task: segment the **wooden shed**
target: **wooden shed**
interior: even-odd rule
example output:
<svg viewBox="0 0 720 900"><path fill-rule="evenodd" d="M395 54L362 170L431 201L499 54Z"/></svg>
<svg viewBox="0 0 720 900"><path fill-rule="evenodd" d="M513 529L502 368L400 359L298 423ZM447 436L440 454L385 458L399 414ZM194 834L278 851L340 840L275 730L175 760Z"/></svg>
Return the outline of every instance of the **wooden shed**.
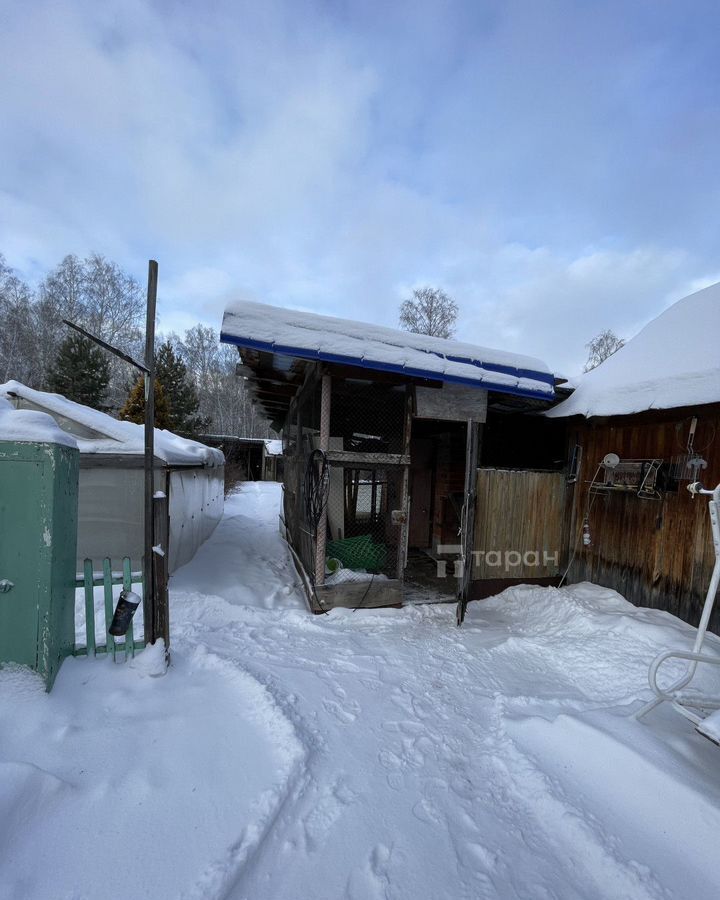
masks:
<svg viewBox="0 0 720 900"><path fill-rule="evenodd" d="M284 437L284 492L282 524L314 612L337 606L374 606L400 603L416 590L430 588L465 600L474 593L470 580L495 580L499 570L478 557L474 534L488 541L507 539L495 521L495 495L514 490L542 505L548 493L560 507L565 501L563 426L537 416L556 400L555 378L542 361L502 351L355 322L241 301L226 309L220 340L237 345L249 392ZM557 520L553 534L542 522L526 538L542 552L544 542L560 554ZM548 576L558 577L559 555ZM477 489L483 492L483 506L476 508ZM533 576L542 578L545 571L533 568ZM513 513L521 518L526 501Z"/></svg>
<svg viewBox="0 0 720 900"><path fill-rule="evenodd" d="M573 493L568 550L568 582L589 580L615 589L633 603L667 610L694 625L698 624L714 561L707 506L702 500L692 498L686 488L694 480L713 488L720 480L720 287L719 283L682 299L661 314L601 366L581 377L572 396L544 414L554 422L564 421L567 435L568 477ZM720 612L716 610L711 628L720 629Z"/></svg>

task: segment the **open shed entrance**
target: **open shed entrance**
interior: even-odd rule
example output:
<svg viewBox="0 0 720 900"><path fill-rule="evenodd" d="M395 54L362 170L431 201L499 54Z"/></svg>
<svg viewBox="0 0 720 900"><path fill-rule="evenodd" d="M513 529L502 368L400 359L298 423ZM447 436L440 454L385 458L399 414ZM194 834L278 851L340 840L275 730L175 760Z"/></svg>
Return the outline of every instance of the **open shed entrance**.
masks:
<svg viewBox="0 0 720 900"><path fill-rule="evenodd" d="M519 581L554 585L566 561L567 533L571 511L565 473L565 455L562 430L544 418L494 409L492 400L484 423L475 423L478 441L476 466L468 473L467 422L413 418L410 446L410 502L406 585L415 600L421 591L450 598L463 594L470 600L492 595Z"/></svg>
<svg viewBox="0 0 720 900"><path fill-rule="evenodd" d="M410 445L410 498L407 561L405 571L405 581L414 596L421 590L427 590L447 596L448 601L456 594L457 584L454 574L458 550L447 555L444 547L449 546L459 547L459 535L464 496L466 434L467 426L465 422L413 418Z"/></svg>

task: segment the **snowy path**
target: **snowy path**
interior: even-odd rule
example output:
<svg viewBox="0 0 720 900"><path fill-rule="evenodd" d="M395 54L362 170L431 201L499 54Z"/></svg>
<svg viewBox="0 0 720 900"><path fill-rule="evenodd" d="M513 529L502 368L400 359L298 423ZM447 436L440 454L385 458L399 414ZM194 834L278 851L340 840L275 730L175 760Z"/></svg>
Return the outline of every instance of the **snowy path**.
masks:
<svg viewBox="0 0 720 900"><path fill-rule="evenodd" d="M153 655L145 650L131 667L98 660L68 660L49 698L21 671L0 672L0 897L21 900L117 898L271 900L475 900L479 898L677 900L720 897L720 865L715 848L720 826L720 751L670 711L660 711L644 726L628 717L647 692L647 664L661 646L690 646L693 630L667 614L633 608L615 593L586 585L563 590L520 588L470 607L465 627L456 629L452 605L426 605L401 609L308 614L277 526L279 486L254 483L228 500L225 517L210 541L171 581L173 665L165 678L146 678Z"/></svg>
<svg viewBox="0 0 720 900"><path fill-rule="evenodd" d="M466 627L455 629L450 605L377 611L340 611L314 618L305 612L277 527L275 485L248 485L231 503L216 537L172 583L177 653L201 642L264 684L292 726L307 756L271 829L243 865L226 872L232 898L544 898L715 898L720 891L720 867L714 847L720 828L720 752L672 715L660 713L649 728L626 718L637 697L647 695L647 665L660 646L690 644L691 630L666 614L635 609L613 593L588 586L567 590L519 589L482 604L472 604Z"/></svg>

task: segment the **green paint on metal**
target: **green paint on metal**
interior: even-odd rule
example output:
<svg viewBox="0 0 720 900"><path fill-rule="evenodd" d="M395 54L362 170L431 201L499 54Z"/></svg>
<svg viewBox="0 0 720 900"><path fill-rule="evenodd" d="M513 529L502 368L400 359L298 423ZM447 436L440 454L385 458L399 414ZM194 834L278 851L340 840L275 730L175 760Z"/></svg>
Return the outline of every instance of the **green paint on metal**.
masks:
<svg viewBox="0 0 720 900"><path fill-rule="evenodd" d="M0 662L16 662L30 666L42 676L49 691L64 657L72 653L74 645L74 596L79 453L77 449L54 444L11 442L0 442L0 577L13 585L0 596Z"/></svg>

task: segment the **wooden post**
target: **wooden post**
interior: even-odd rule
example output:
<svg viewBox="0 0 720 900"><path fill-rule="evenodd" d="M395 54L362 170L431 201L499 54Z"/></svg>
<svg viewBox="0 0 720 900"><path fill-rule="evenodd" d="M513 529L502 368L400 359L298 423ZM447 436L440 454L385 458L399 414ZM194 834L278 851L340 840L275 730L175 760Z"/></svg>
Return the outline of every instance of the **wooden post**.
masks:
<svg viewBox="0 0 720 900"><path fill-rule="evenodd" d="M409 534L410 503L412 502L409 493L410 449L412 426L413 404L413 389L409 384L406 389L406 398L403 428L403 465L400 504L400 511L401 515L398 541L397 564L397 578L402 581L404 577L404 572L406 565Z"/></svg>
<svg viewBox="0 0 720 900"><path fill-rule="evenodd" d="M153 548L155 544L154 535L154 511L153 507L154 485L154 394L155 366L154 355L156 304L158 273L158 263L150 259L148 273L145 348L145 377L144 468L144 545L143 568L143 593L144 635L146 644L153 644L159 635L155 630L157 615L155 606Z"/></svg>
<svg viewBox="0 0 720 900"><path fill-rule="evenodd" d="M479 425L473 420L468 420L466 427L466 440L465 493L461 526L461 539L463 567L462 574L458 587L457 624L461 625L464 619L467 605L472 572L472 555L474 544L477 488L477 469L479 453Z"/></svg>
<svg viewBox="0 0 720 900"><path fill-rule="evenodd" d="M319 449L326 453L329 448L331 400L331 376L323 373L321 384L321 401L320 422ZM324 508L317 529L315 563L315 585L323 585L325 576L325 564L327 533L327 512Z"/></svg>
<svg viewBox="0 0 720 900"><path fill-rule="evenodd" d="M89 559L84 559L84 589L86 620L86 648L88 657L96 655L95 618L93 581L94 582L93 562Z"/></svg>
<svg viewBox="0 0 720 900"><path fill-rule="evenodd" d="M158 491L153 500L155 549L153 556L153 583L155 618L153 629L156 638L163 638L167 651L170 643L169 620L168 584L169 576L168 572L169 528L169 473L165 479L165 484L162 492Z"/></svg>

